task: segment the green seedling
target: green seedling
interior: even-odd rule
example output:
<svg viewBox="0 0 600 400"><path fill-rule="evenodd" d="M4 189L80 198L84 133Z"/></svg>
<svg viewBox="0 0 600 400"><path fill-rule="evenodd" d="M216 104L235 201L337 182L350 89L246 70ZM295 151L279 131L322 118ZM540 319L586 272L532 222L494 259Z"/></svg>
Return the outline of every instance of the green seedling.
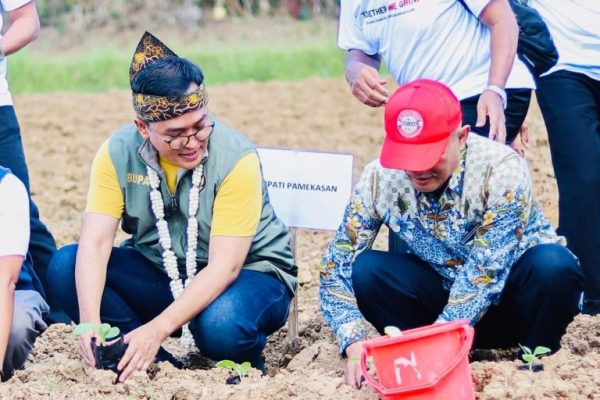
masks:
<svg viewBox="0 0 600 400"><path fill-rule="evenodd" d="M519 344L523 352L521 357L528 366L530 371L533 371L533 367L534 363L538 358L551 352L551 349L543 346L538 346L532 351L528 346L523 346Z"/></svg>
<svg viewBox="0 0 600 400"><path fill-rule="evenodd" d="M119 335L120 331L118 327L111 327L111 325L107 323L98 324L90 323L81 323L73 330L73 335L77 336L81 336L86 333L92 331L96 331L101 345L105 345L106 341L115 338Z"/></svg>
<svg viewBox="0 0 600 400"><path fill-rule="evenodd" d="M219 368L223 368L232 370L242 379L247 375L249 371L252 367L250 362L244 362L240 364L230 360L222 360L217 362L215 366Z"/></svg>

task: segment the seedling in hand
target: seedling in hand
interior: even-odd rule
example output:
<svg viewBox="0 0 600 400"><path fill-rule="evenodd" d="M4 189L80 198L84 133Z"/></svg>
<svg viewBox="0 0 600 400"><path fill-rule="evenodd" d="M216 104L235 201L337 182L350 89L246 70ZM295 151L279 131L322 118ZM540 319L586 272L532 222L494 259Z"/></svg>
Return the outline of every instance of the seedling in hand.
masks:
<svg viewBox="0 0 600 400"><path fill-rule="evenodd" d="M528 366L529 370L533 372L534 363L538 358L551 352L551 349L543 346L538 346L532 351L528 346L523 346L519 344L523 352L521 357Z"/></svg>
<svg viewBox="0 0 600 400"><path fill-rule="evenodd" d="M75 329L73 333L76 336L81 336L92 331L96 332L96 337L91 337L91 349L94 355L95 367L107 370L111 370L118 374L115 383L118 381L119 375L118 364L125 352L127 347L123 340L118 327L112 327L107 323L98 324L90 323L81 323ZM112 340L112 343L108 344L106 343Z"/></svg>
<svg viewBox="0 0 600 400"><path fill-rule="evenodd" d="M243 380L244 376L245 378L252 367L250 362L244 362L240 364L230 360L223 360L218 362L215 366L219 368L223 368L228 369L236 373L239 378L239 380ZM228 379L228 383L236 384L240 382L235 382L235 379Z"/></svg>
<svg viewBox="0 0 600 400"><path fill-rule="evenodd" d="M107 340L114 339L119 335L120 331L118 327L111 327L111 325L107 323L98 324L90 323L79 323L73 332L73 335L77 336L81 336L86 333L92 331L96 331L99 340L101 345L105 345Z"/></svg>

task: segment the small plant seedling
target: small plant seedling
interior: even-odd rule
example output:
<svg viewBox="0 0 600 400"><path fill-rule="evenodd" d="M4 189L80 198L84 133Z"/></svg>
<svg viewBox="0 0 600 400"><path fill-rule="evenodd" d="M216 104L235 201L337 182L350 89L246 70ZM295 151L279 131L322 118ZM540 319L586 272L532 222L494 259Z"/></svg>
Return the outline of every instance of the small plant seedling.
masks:
<svg viewBox="0 0 600 400"><path fill-rule="evenodd" d="M118 327L111 327L111 325L107 323L98 324L90 323L81 323L73 330L73 335L80 336L88 332L92 331L96 331L101 345L105 345L106 341L115 338L119 335L120 331Z"/></svg>
<svg viewBox="0 0 600 400"><path fill-rule="evenodd" d="M250 362L244 362L240 364L230 360L222 360L217 362L215 366L221 368L229 369L233 371L239 376L241 380L247 375L249 371L252 367Z"/></svg>
<svg viewBox="0 0 600 400"><path fill-rule="evenodd" d="M538 358L551 352L551 349L543 346L538 346L532 351L528 346L523 346L519 344L523 352L522 357L523 361L529 366L529 370L533 372L533 367L534 363Z"/></svg>

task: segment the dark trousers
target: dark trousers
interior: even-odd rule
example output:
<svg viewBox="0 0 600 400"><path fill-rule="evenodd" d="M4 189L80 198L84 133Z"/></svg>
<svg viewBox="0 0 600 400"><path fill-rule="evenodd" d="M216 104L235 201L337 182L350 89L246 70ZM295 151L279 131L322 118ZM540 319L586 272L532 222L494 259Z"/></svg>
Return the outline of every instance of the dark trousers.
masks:
<svg viewBox="0 0 600 400"><path fill-rule="evenodd" d="M558 232L566 237L568 246L579 259L586 279L584 289L584 313L596 314L600 313L600 259L597 254L600 246L600 82L584 75L566 71L558 71L540 79L538 84L537 97L547 128L552 159L559 192L559 225Z"/></svg>
<svg viewBox="0 0 600 400"><path fill-rule="evenodd" d="M519 343L531 347L542 345L557 351L566 328L578 311L578 306L583 284L583 278L578 262L566 248L556 244L542 244L527 250L511 270L498 306L493 304L475 327L476 335L475 344L476 348L498 348L515 346ZM411 254L396 254L370 250L358 256L353 266L352 280L358 306L364 317L382 334L386 326L393 325L403 330L431 324L438 318L448 301L449 291L444 288L442 278L430 265Z"/></svg>
<svg viewBox="0 0 600 400"><path fill-rule="evenodd" d="M228 359L239 363L249 361L253 367L264 370L262 355L267 336L283 326L288 316L290 297L286 286L273 276L251 270L242 270L236 280L202 312L191 320L190 326L196 345L202 354L214 360ZM102 321L120 328L123 333L127 333L152 320L173 302L168 276L159 270L137 250L126 248L113 248L108 264L106 282L101 302L100 316ZM50 290L73 321L79 322L79 314L75 278L75 264L77 245L70 245L59 249L49 268L48 282Z"/></svg>
<svg viewBox="0 0 600 400"><path fill-rule="evenodd" d="M506 143L508 144L512 143L517 135L524 121L528 111L532 89L507 89L507 108L505 109L506 127L507 132ZM477 103L480 96L478 95L464 99L460 102L463 115L463 125L470 125L472 131L484 137L488 137L489 131L489 121L482 127L476 127L477 115Z"/></svg>
<svg viewBox="0 0 600 400"><path fill-rule="evenodd" d="M14 175L18 177L24 184L30 194L29 176L18 122L13 106L0 106L0 165L10 169ZM46 271L52 257L56 250L55 242L52 236L44 224L40 220L38 208L29 195L30 219L30 236L29 251L32 257L34 269L39 278L47 295ZM47 299L51 307L54 305L51 299Z"/></svg>

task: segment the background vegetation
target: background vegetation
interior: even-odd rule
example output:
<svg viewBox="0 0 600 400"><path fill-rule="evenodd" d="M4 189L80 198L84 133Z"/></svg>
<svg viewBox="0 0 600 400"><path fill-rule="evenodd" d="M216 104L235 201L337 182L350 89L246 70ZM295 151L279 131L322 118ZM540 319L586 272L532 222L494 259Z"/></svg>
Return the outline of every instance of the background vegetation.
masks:
<svg viewBox="0 0 600 400"><path fill-rule="evenodd" d="M128 88L128 70L132 52L143 31L152 31L178 54L190 59L202 67L209 84L219 84L235 81L300 80L311 76L342 77L344 53L336 47L337 12L338 6L335 0L36 0L43 30L37 41L9 58L9 79L12 92L16 94L63 91L94 92Z"/></svg>

